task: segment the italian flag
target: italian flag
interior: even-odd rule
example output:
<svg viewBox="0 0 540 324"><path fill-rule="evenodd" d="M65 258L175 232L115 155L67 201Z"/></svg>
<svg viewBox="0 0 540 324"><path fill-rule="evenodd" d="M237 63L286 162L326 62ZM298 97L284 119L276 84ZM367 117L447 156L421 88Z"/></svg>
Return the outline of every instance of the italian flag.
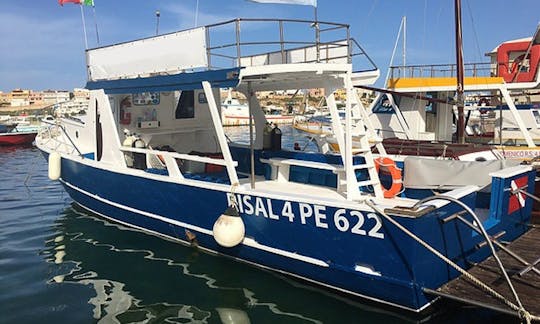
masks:
<svg viewBox="0 0 540 324"><path fill-rule="evenodd" d="M59 4L62 6L66 3L71 3L83 5L90 6L94 6L94 0L58 0Z"/></svg>

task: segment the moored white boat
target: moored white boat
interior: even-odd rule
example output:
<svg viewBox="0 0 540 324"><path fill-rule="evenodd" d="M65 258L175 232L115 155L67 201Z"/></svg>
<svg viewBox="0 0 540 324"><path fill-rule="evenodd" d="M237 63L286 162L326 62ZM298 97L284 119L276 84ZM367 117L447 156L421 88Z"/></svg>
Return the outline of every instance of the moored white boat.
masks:
<svg viewBox="0 0 540 324"><path fill-rule="evenodd" d="M249 105L240 103L238 99L231 98L227 98L221 105L221 116L222 122L224 126L236 126L249 125ZM289 124L293 122L294 115L290 114L282 114L280 110L274 109L269 113L265 113L265 117L268 122L274 124Z"/></svg>
<svg viewBox="0 0 540 324"><path fill-rule="evenodd" d="M503 240L512 241L527 231L532 203L521 191L532 192L535 174L530 166L505 167L500 161L457 165L433 160L427 168L422 160L407 162L403 191L389 196L381 184L367 136L360 127L352 129L352 117L360 104L353 91L353 85L373 83L378 75L376 67L357 69L351 63L353 57L368 57L349 37L349 25L317 21L261 20L265 27L274 22L282 32L283 24L291 23L313 38L313 25L318 32L342 30L345 37L323 43L310 39L293 48L247 56L234 56L235 65L218 69L212 59L219 49L228 48L230 44L216 44L212 37L215 26L233 25L237 38L231 43L242 49L241 35L248 28L240 28L245 19L236 20L87 51L91 97L88 112L84 120L58 120L40 133L35 143L49 160L49 177L61 182L68 193L82 207L110 220L157 235L190 244L255 265L306 280L326 288L414 311L422 311L432 304L434 298L424 292L424 288L436 289L457 276L454 265L463 269L490 256L492 245L476 249L486 236L504 231ZM324 88L336 139L342 149L338 155L281 150L278 133L265 132L267 119L257 99L258 91L318 88ZM234 87L246 96L253 115L254 127L250 147L227 143L220 117L219 88ZM347 95L345 123L341 121L334 97L334 90L345 87ZM474 225L470 226L456 218L452 223L440 221L457 213ZM419 240L444 254L444 259L418 244ZM456 177L466 167L475 177ZM443 191L444 195L425 200L434 190ZM357 136L360 147L353 151L352 137ZM247 20L252 26L258 20Z"/></svg>
<svg viewBox="0 0 540 324"><path fill-rule="evenodd" d="M469 117L474 109L482 110L481 116L484 122L490 114L490 127L488 131L479 127L469 133L465 138L467 142L488 144L499 150L505 158L520 160L529 160L540 157L540 112L534 98L540 99L537 92L540 88L540 25L532 37L504 42L499 45L486 55L490 57L490 62L474 63L465 64L464 92L479 97L479 105L468 110ZM378 133L384 138L396 137L404 140L452 142L455 138L456 102L448 95L454 93L456 86L455 72L457 67L452 64L436 64L392 67L387 87L390 93L383 93L375 100L370 108L370 119Z"/></svg>

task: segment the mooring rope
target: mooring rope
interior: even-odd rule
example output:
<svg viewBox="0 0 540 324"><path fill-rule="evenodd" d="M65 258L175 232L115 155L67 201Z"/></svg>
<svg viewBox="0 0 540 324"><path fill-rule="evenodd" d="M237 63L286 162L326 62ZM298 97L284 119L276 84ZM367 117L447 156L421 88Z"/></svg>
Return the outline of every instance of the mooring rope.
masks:
<svg viewBox="0 0 540 324"><path fill-rule="evenodd" d="M233 207L238 208L238 204L235 193L236 189L241 185L237 182L236 182L232 184L230 190L231 203Z"/></svg>
<svg viewBox="0 0 540 324"><path fill-rule="evenodd" d="M522 305L503 267L502 269L504 276L508 278L508 282L515 297L518 305L516 305L505 297L462 268L454 262L442 254L437 250L410 231L384 212L384 211L375 205L373 201L367 199L365 203L395 226L436 256L438 257L448 264L457 271L462 274L465 278L508 306L508 307L517 312L519 317L529 323L533 320L539 321L540 317L531 315ZM471 209L458 200L451 197L443 196L429 197L435 199L443 199L455 202L462 206L466 210L474 217L476 218ZM489 246L493 249L491 242L487 239ZM415 205L425 202L426 198ZM494 257L499 261L495 252ZM478 220L476 224L481 224Z"/></svg>

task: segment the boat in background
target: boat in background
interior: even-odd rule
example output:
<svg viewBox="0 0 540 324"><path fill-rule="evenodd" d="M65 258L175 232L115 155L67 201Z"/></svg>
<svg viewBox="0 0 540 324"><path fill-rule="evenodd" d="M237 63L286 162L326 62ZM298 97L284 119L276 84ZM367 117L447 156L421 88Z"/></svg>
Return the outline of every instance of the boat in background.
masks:
<svg viewBox="0 0 540 324"><path fill-rule="evenodd" d="M445 142L435 141L405 140L397 138L386 138L382 139L378 135L367 139L375 153L388 156L401 165L405 158L410 156L467 161L482 161L499 160L504 158L503 154L493 147L471 143L450 145ZM331 117L328 113L309 117L301 116L297 116L293 123L293 127L300 131L310 134L312 139L316 144L321 152L340 152L339 144L335 137L332 128ZM361 148L360 137L354 135L352 139L353 150ZM343 124L345 114L343 111L338 112ZM366 123L361 123L358 127L364 128ZM356 125L353 125L353 133L355 130ZM382 146L376 146L380 143Z"/></svg>
<svg viewBox="0 0 540 324"><path fill-rule="evenodd" d="M473 110L478 110L479 126L465 127L465 141L491 145L501 151L505 158L523 160L540 159L540 110L538 105L540 89L540 24L532 37L503 42L486 55L490 58L490 62L464 64L464 91L479 99L475 106L465 107L466 117L465 122L470 121ZM424 142L434 141L450 143L456 140L457 107L453 95L456 89L456 64L440 64L436 65L391 66L387 89L373 89L382 91L369 108L370 119L378 135L384 138L397 138L403 141ZM489 122L490 126L487 130L484 123Z"/></svg>
<svg viewBox="0 0 540 324"><path fill-rule="evenodd" d="M26 145L30 144L34 141L36 136L38 132L38 127L36 126L25 125L11 124L0 124L0 145L4 146L13 145Z"/></svg>
<svg viewBox="0 0 540 324"><path fill-rule="evenodd" d="M249 107L247 103L241 103L238 99L230 97L230 91L228 96L221 104L221 115L223 126L238 126L249 125ZM265 113L265 117L268 122L274 124L289 124L293 122L294 115L290 114L283 114L283 110L281 107L273 106L271 107L263 107Z"/></svg>

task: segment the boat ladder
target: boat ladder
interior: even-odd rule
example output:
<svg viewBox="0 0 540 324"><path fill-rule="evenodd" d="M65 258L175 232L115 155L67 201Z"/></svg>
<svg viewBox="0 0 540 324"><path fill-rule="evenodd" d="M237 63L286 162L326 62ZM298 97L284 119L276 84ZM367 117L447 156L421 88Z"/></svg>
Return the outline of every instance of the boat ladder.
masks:
<svg viewBox="0 0 540 324"><path fill-rule="evenodd" d="M353 155L364 157L364 163L358 164L354 164L352 167L355 173L359 170L367 170L368 178L369 179L357 181L357 188L371 186L376 197L383 197L382 186L375 165L371 145L375 143L380 152L385 152L382 146L382 140L376 134L365 109L361 102L359 97L354 88L350 91L353 92L351 107L351 115L354 127L351 127L351 134L356 144L352 151ZM347 188L346 183L338 183L338 188ZM347 180L346 176L338 179Z"/></svg>

